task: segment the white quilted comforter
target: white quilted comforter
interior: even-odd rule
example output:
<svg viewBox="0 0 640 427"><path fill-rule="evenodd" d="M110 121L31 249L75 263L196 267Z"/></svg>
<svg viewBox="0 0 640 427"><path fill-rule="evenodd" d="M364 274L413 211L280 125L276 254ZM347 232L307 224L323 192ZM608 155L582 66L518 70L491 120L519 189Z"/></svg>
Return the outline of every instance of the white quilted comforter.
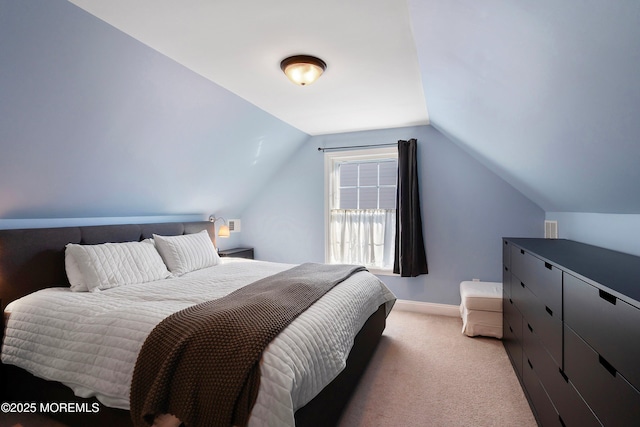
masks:
<svg viewBox="0 0 640 427"><path fill-rule="evenodd" d="M122 286L95 293L72 292L67 288L51 288L39 291L13 302L6 308L10 314L2 351L2 362L18 366L44 379L58 381L68 386L80 397L95 396L107 406L129 409L129 390L137 355L146 337L159 322L170 314L200 302L221 297L256 280L292 267L292 265L224 258L219 265L187 274L181 277L140 284ZM301 315L271 342L263 355L261 367L262 374L259 395L251 415L250 425L294 426L293 412L308 402L343 370L356 333L381 304L386 304L388 314L395 300L394 296L374 275L361 271L333 289Z"/></svg>

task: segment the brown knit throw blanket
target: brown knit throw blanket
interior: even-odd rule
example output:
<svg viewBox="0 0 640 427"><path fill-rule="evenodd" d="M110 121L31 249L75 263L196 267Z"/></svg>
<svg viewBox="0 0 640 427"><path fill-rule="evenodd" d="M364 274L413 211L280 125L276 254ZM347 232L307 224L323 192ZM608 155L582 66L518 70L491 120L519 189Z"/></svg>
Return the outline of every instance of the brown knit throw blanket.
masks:
<svg viewBox="0 0 640 427"><path fill-rule="evenodd" d="M188 427L245 426L257 396L260 380L260 360L264 349L276 336L300 314L337 284L364 268L359 266L312 264L301 265L255 282L219 299L189 307L166 318L148 336L137 358L130 391L130 412L135 427L152 425L155 415L167 413L176 416Z"/></svg>

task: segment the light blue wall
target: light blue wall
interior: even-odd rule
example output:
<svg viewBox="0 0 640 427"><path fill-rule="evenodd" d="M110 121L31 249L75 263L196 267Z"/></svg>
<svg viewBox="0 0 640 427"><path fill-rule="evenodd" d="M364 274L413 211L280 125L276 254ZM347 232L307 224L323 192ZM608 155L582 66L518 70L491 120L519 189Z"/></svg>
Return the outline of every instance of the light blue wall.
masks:
<svg viewBox="0 0 640 427"><path fill-rule="evenodd" d="M256 257L261 259L282 262L324 261L324 157L316 147L392 143L400 139L417 138L420 170L421 201L430 274L416 278L381 277L400 299L450 304L459 304L459 281L475 278L490 281L501 281L501 237L508 236L543 237L544 212L520 193L461 149L432 127L424 126L319 136L313 137L297 151L254 201L247 206L242 215L243 222L242 243L256 248Z"/></svg>
<svg viewBox="0 0 640 427"><path fill-rule="evenodd" d="M640 214L640 167L640 119L640 2L636 0L588 0L574 1L542 0L535 1L409 0L408 6L431 124L458 143L547 212L586 212Z"/></svg>
<svg viewBox="0 0 640 427"><path fill-rule="evenodd" d="M609 214L562 212L546 212L546 219L558 221L558 227L559 237L589 244L640 256L640 215L634 214Z"/></svg>
<svg viewBox="0 0 640 427"><path fill-rule="evenodd" d="M43 226L74 222L100 223L100 218L154 216L206 218L213 213L227 217L236 217L244 205L309 136L151 49L64 0L0 1L0 228L14 228L18 223ZM220 243L237 244L238 236Z"/></svg>

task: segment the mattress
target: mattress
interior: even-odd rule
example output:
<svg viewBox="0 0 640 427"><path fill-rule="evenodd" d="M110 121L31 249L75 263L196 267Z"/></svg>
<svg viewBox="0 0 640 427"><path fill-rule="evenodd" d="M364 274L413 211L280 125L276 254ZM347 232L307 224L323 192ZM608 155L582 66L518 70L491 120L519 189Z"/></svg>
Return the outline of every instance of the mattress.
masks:
<svg viewBox="0 0 640 427"><path fill-rule="evenodd" d="M12 302L6 309L10 312L2 352L2 362L20 367L39 377L65 384L81 397L95 397L107 406L129 410L129 390L137 355L146 337L159 322L172 313L201 302L221 297L256 280L289 269L292 265L223 257L219 265L192 272L180 277L139 284L122 286L99 292L72 292L67 288L47 288ZM388 314L395 300L394 296L384 284L369 272L359 272L333 289L301 315L275 338L266 349L261 360L261 380L259 394L248 425L294 425L294 412L312 399L343 370L355 336L371 314L384 303Z"/></svg>

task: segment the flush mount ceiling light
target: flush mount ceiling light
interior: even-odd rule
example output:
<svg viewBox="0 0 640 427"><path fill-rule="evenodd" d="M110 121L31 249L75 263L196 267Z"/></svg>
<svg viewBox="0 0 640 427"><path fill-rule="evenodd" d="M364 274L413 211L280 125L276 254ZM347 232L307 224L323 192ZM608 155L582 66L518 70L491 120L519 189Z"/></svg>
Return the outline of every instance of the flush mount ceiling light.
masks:
<svg viewBox="0 0 640 427"><path fill-rule="evenodd" d="M303 86L309 85L319 78L322 73L326 70L326 63L322 60L316 57L305 55L295 55L282 60L280 65L282 70L293 83Z"/></svg>

